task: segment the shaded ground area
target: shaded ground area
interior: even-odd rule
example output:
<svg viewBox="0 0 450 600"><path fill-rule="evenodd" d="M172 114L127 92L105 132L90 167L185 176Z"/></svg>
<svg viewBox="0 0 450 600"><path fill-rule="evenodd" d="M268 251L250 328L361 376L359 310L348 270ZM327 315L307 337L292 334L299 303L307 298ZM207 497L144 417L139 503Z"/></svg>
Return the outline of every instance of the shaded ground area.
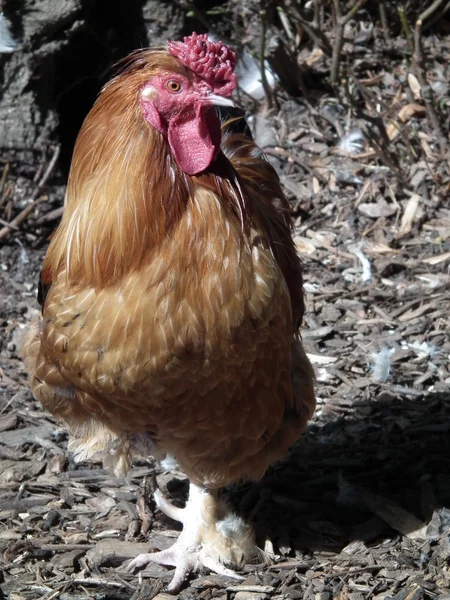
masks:
<svg viewBox="0 0 450 600"><path fill-rule="evenodd" d="M316 27L315 16L285 3L282 21L267 21L268 53L273 58L269 36L288 39L280 48L296 57L299 78L296 90L276 92L271 111L240 93L254 135L279 172L295 218L295 241L304 261L308 310L302 334L317 375L318 409L309 429L282 464L275 465L259 485L244 485L225 491L231 503L254 522L260 544L274 559L273 566L245 566L246 580L241 584L204 573L191 580L179 598L247 600L276 599L332 600L450 598L450 336L450 224L448 159L449 100L448 81L448 18L422 36L423 71L414 67L408 42L397 22L388 36L377 16L363 10L346 24L339 91L330 86L333 69L325 41L334 46L338 31L330 12L320 12L321 29ZM13 225L0 233L0 441L0 598L82 600L163 598L170 571L154 565L139 576L126 574L120 564L145 550L165 548L178 535L177 526L156 510L149 493L155 466L151 460L136 464L127 480L116 479L96 464L73 464L65 452L67 436L31 397L16 349L24 324L37 316L36 286L47 237L57 223L66 180L57 172L58 149L41 153L41 165L26 166L4 159L0 176L0 219ZM262 24L256 4L249 4L236 32L257 53ZM158 484L180 506L188 491L182 474L156 469ZM422 76L431 87L424 90ZM298 94L302 86L308 98Z"/></svg>

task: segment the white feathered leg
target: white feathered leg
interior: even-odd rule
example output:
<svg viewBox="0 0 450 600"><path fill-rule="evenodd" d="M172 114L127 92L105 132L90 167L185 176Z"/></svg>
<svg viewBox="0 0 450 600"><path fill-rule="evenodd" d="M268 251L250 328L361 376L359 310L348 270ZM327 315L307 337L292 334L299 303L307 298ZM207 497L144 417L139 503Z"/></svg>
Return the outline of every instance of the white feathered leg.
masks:
<svg viewBox="0 0 450 600"><path fill-rule="evenodd" d="M233 517L232 521L240 525L231 529L223 525L227 522L227 513L217 499L217 493L191 483L188 501L184 509L177 508L165 499L159 489L154 492L155 501L159 509L169 517L182 523L184 528L177 541L168 549L158 552L139 555L127 565L127 570L132 571L137 568L142 568L151 563L174 566L175 570L174 576L168 587L169 592L176 593L190 574L199 570L202 566L219 574L234 578L238 580L244 579L225 565L240 566L245 560L258 555L258 550L254 544L251 530L238 517Z"/></svg>

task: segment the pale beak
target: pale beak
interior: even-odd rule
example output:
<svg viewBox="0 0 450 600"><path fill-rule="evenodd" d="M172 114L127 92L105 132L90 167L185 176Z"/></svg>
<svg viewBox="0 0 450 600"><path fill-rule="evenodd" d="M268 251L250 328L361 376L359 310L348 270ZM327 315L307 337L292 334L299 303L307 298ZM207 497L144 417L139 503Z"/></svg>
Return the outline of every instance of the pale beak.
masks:
<svg viewBox="0 0 450 600"><path fill-rule="evenodd" d="M205 97L205 101L206 101L217 106L233 107L235 106L233 102L233 101L228 98L214 94L209 94L209 95Z"/></svg>

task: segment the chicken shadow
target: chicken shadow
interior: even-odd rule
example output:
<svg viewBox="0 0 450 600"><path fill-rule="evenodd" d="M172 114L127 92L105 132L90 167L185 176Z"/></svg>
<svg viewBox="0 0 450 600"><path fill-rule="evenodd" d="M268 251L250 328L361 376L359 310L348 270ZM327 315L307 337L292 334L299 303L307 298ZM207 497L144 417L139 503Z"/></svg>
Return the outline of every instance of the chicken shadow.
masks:
<svg viewBox="0 0 450 600"><path fill-rule="evenodd" d="M334 407L323 407L319 418L308 429L284 461L273 467L257 485L241 485L229 495L236 511L252 518L260 543L270 539L277 551L291 556L311 551L339 551L356 539L370 545L399 532L406 536L430 520L435 509L450 506L450 474L447 466L450 453L450 393L435 393L423 397L405 398L381 394L380 399L356 404L339 416ZM400 515L392 517L399 507Z"/></svg>
<svg viewBox="0 0 450 600"><path fill-rule="evenodd" d="M260 482L239 484L224 490L224 496L235 512L253 523L259 545L263 548L269 539L276 553L289 557L305 557L310 552L339 552L353 541L360 541L369 546L400 533L408 535L430 521L435 510L441 507L450 507L450 474L448 470L448 458L450 454L450 393L437 393L419 397L394 397L382 392L380 399L357 403L343 411L342 407L322 406L320 413L285 459L272 467ZM182 500L187 493L187 481L171 480L166 487L175 499ZM400 516L392 518L398 509Z"/></svg>

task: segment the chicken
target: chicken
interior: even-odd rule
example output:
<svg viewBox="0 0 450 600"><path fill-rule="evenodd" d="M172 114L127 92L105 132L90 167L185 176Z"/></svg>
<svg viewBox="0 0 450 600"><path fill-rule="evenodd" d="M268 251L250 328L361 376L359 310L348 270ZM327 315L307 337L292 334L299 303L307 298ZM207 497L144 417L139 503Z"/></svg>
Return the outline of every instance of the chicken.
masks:
<svg viewBox="0 0 450 600"><path fill-rule="evenodd" d="M229 97L235 87L235 53L225 45L194 33L182 42L168 42L168 49L139 49L127 59L120 73L105 86L81 128L74 152L61 224L52 238L42 267L40 289L43 319L29 327L22 351L34 395L56 418L66 423L71 435L69 446L79 461L101 456L116 473L125 473L134 455L173 456L191 481L186 509L175 508L157 490L154 497L159 508L184 526L177 542L167 550L138 556L129 566L130 571L153 562L177 567L168 591L176 592L190 573L202 567L237 578L236 568L259 557L251 527L233 515L217 496L220 488L242 479L259 480L271 464L283 457L302 432L315 407L313 372L297 333L304 310L301 264L290 235L289 205L282 192L277 175L250 137L233 132L229 122L222 125L214 106L232 106Z"/></svg>

